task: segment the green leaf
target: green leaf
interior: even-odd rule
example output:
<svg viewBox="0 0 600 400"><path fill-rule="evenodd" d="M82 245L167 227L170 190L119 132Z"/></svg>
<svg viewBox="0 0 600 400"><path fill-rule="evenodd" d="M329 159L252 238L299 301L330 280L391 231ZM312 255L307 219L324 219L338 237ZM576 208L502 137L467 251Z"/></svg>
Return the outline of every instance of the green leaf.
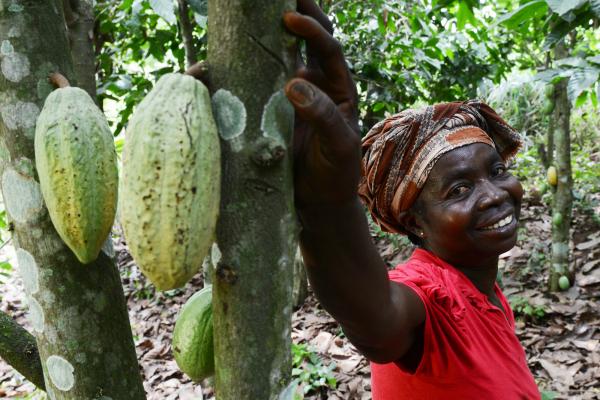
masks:
<svg viewBox="0 0 600 400"><path fill-rule="evenodd" d="M586 68L578 68L574 71L569 80L567 88L568 96L571 102L574 103L578 98L582 92L588 88L593 84L597 82L600 75L600 68L594 67L590 67Z"/></svg>
<svg viewBox="0 0 600 400"><path fill-rule="evenodd" d="M459 30L463 30L467 22L470 22L473 26L477 26L477 21L470 6L465 0L459 2L457 16L457 26Z"/></svg>
<svg viewBox="0 0 600 400"><path fill-rule="evenodd" d="M554 392L550 391L543 391L541 394L541 400L553 400L558 395Z"/></svg>
<svg viewBox="0 0 600 400"><path fill-rule="evenodd" d="M170 24L173 25L177 22L176 18L174 4L172 0L149 0L149 3L152 9L161 17Z"/></svg>
<svg viewBox="0 0 600 400"><path fill-rule="evenodd" d="M554 12L561 16L565 15L571 11L576 10L587 2L587 0L546 0L547 4L552 10Z"/></svg>
<svg viewBox="0 0 600 400"><path fill-rule="evenodd" d="M513 30L518 29L519 26L536 18L544 16L547 12L548 8L547 4L545 0L535 0L525 4L509 13L505 14L496 20L495 25L503 24L508 28Z"/></svg>

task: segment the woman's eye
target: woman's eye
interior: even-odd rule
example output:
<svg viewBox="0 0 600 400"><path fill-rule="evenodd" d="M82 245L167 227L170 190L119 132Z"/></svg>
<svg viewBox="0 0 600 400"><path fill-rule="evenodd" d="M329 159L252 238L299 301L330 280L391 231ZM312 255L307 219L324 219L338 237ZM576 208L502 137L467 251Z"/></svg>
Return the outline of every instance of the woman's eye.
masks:
<svg viewBox="0 0 600 400"><path fill-rule="evenodd" d="M507 172L507 168L503 165L498 165L500 166L496 166L493 171L493 176L498 176L502 175Z"/></svg>
<svg viewBox="0 0 600 400"><path fill-rule="evenodd" d="M451 197L459 196L464 194L468 192L469 191L469 187L465 185L461 185L453 188L450 193Z"/></svg>

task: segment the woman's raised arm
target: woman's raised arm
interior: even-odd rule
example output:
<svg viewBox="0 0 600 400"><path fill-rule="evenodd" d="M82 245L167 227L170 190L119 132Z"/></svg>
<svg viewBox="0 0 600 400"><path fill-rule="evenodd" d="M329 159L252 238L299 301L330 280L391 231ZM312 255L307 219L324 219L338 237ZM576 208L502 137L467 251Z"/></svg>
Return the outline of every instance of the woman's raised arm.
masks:
<svg viewBox="0 0 600 400"><path fill-rule="evenodd" d="M365 214L357 194L357 188L360 177L361 145L358 129L357 96L356 89L345 61L340 44L332 37L332 24L312 0L298 0L298 12L284 14L284 22L288 29L306 42L307 64L301 63L295 77L286 86L286 93L296 110L294 141L295 199L297 212L302 225L300 244L310 282L321 304L342 326L346 334L356 347L374 362L391 362L404 355L414 342L417 329L425 319L424 305L410 288L389 282L385 265L371 239Z"/></svg>

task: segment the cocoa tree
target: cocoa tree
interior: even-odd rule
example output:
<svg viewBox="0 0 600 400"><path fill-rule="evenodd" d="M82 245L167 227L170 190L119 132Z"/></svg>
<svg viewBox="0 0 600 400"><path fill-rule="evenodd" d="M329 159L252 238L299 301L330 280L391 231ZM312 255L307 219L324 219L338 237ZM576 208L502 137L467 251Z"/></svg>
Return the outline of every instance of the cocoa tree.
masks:
<svg viewBox="0 0 600 400"><path fill-rule="evenodd" d="M571 155L570 122L571 106L567 92L568 80L562 80L555 84L555 91L554 96L555 106L551 117L554 129L553 136L553 145L554 155L552 156L558 176L552 202L552 248L551 259L552 267L550 271L549 285L550 291L557 291L559 287L559 279L568 274L569 258L569 245L573 197L572 193L573 187L573 181L571 167ZM563 40L557 44L554 50L555 59L559 61L568 57L568 50Z"/></svg>
<svg viewBox="0 0 600 400"><path fill-rule="evenodd" d="M220 399L275 399L286 388L291 374L290 346L292 277L297 231L293 202L291 141L293 120L293 110L282 90L291 73L295 58L294 39L285 32L281 19L284 11L296 9L294 0L209 0L208 30L209 34L208 55L210 83L214 92L213 106L222 141L222 204L217 233L219 250L213 280L213 296L216 378L216 390Z"/></svg>
<svg viewBox="0 0 600 400"><path fill-rule="evenodd" d="M54 0L39 2L13 0L0 2L0 95L1 179L2 193L7 213L13 227L13 239L29 305L29 314L40 358L20 368L34 377L40 363L43 370L45 388L51 399L90 399L104 396L119 399L144 399L145 395L138 368L121 282L114 260L114 255L109 240L96 261L88 265L82 265L60 239L51 222L41 194L34 161L33 138L37 117L46 97L53 89L47 78L51 72L60 72L75 82L75 77L61 2ZM19 336L13 340L27 342L27 334L16 328ZM1 356L10 362L6 347L0 345ZM32 352L30 344L25 352ZM40 381L31 379L40 386Z"/></svg>

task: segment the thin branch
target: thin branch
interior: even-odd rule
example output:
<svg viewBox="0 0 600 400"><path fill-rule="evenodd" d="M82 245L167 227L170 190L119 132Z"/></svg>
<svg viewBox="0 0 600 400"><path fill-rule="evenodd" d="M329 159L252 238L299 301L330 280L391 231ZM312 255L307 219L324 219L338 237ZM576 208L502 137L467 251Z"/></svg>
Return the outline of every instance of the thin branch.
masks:
<svg viewBox="0 0 600 400"><path fill-rule="evenodd" d="M45 390L44 380L42 366L39 356L36 342L34 336L18 324L9 316L0 311L0 356L6 363L10 365L28 380L40 389Z"/></svg>
<svg viewBox="0 0 600 400"><path fill-rule="evenodd" d="M192 21L189 15L189 8L187 0L178 0L178 8L179 20L183 42L185 50L186 60L188 68L194 65L197 61L197 52L196 48L194 44L193 34L194 26Z"/></svg>

